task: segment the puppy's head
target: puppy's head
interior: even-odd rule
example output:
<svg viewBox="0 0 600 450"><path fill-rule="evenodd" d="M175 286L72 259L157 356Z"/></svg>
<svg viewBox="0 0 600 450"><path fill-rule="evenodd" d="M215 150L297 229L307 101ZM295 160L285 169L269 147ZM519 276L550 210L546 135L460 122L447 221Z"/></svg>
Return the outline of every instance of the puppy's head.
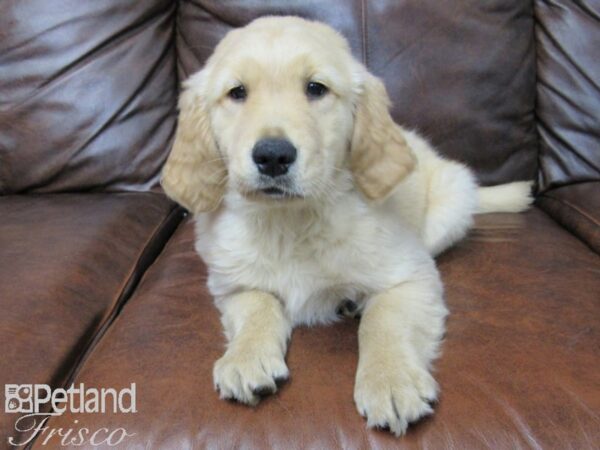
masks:
<svg viewBox="0 0 600 450"><path fill-rule="evenodd" d="M279 204L299 199L306 201L331 198L333 192L348 188L351 179L368 199L384 198L413 167L414 158L404 139L402 131L389 116L389 101L383 84L354 59L344 38L326 25L293 17L268 17L256 20L247 26L230 32L219 44L204 68L186 81L179 102L180 115L174 145L163 171L162 183L167 194L195 213L216 209L228 189L251 201L275 202Z"/></svg>

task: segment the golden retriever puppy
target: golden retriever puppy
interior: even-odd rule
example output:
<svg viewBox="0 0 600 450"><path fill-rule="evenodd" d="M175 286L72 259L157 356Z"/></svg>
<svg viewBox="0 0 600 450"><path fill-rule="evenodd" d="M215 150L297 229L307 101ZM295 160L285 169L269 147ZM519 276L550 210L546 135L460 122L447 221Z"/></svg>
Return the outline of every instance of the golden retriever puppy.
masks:
<svg viewBox="0 0 600 450"><path fill-rule="evenodd" d="M226 35L202 70L186 80L180 100L180 116L173 149L163 171L162 183L166 193L196 215L197 249L209 267L208 285L218 307L228 341L227 351L214 365L214 383L221 396L255 406L262 394L276 392L278 380L289 377L284 355L293 325L332 322L347 298L363 313L359 329L359 359L354 394L357 410L367 418L368 426L387 427L397 435L404 433L408 424L431 412L439 390L430 370L443 334L447 311L443 299L443 288L432 257L465 235L476 211L520 211L529 205L529 182L479 189L468 167L441 158L422 137L395 124L389 113L389 101L383 84L354 59L344 38L326 25L293 17L264 17Z"/></svg>

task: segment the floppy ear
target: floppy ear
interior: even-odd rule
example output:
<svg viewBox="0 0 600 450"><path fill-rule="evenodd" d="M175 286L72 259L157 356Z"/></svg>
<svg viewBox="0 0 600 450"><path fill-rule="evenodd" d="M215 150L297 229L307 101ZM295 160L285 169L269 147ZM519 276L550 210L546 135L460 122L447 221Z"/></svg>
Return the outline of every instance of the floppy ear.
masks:
<svg viewBox="0 0 600 450"><path fill-rule="evenodd" d="M161 184L167 195L193 213L198 213L214 210L219 204L223 196L226 182L226 167L217 149L206 108L202 99L189 85L199 80L198 74L184 84L184 89L179 100L179 117L173 147L162 171Z"/></svg>
<svg viewBox="0 0 600 450"><path fill-rule="evenodd" d="M404 137L403 129L394 122L389 112L390 101L383 83L377 78L364 70L364 77L363 87L356 108L354 130L351 146L350 164L356 184L365 196L372 200L381 199L388 195L399 182L413 170L416 160Z"/></svg>

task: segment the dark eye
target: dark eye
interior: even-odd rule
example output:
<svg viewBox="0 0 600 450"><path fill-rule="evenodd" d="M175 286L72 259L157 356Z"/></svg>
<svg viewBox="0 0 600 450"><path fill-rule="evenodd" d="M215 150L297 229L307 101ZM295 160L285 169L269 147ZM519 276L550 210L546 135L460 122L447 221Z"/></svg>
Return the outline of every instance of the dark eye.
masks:
<svg viewBox="0 0 600 450"><path fill-rule="evenodd" d="M316 99L322 97L328 92L328 88L321 83L312 81L306 85L306 93L308 97L312 99Z"/></svg>
<svg viewBox="0 0 600 450"><path fill-rule="evenodd" d="M227 95L232 99L238 101L242 101L247 97L247 93L245 87L242 85L240 85L235 87L230 90L229 91Z"/></svg>

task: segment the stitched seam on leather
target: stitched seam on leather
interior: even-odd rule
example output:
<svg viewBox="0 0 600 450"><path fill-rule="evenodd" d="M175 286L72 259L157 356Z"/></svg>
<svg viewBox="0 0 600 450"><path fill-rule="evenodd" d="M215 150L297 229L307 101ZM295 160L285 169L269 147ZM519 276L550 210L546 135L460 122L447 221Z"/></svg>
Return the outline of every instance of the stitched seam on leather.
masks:
<svg viewBox="0 0 600 450"><path fill-rule="evenodd" d="M174 94L176 100L172 112L174 114L175 120L172 128L169 134L168 142L167 146L169 150L165 155L161 163L161 168L171 151L177 127L178 110L177 105L180 92L179 71L179 50L177 44L177 37L179 22L180 3L176 2L173 14L174 18L173 21L171 39L170 45L173 50L173 74L174 78L173 87ZM158 185L160 186L160 175Z"/></svg>
<svg viewBox="0 0 600 450"><path fill-rule="evenodd" d="M203 64L192 51L193 47L188 41L184 33L183 34L179 28L176 31L176 41L175 45L177 61L176 67L178 78L181 74L181 81L178 80L178 89L181 89L181 82L187 79L191 75L186 70L183 63L183 58L180 58L181 48L185 47L189 52L193 54L193 58L198 62L198 66L202 66Z"/></svg>
<svg viewBox="0 0 600 450"><path fill-rule="evenodd" d="M535 190L539 195L541 186L546 184L545 176L542 165L542 159L541 138L539 129L540 123L538 115L538 85L539 81L538 70L539 68L537 31L538 27L536 0L531 1L533 27L532 28L532 42L535 62L534 69L534 75L535 79L534 84L535 89L534 94L534 101L533 110L536 145L537 154L536 157L536 169Z"/></svg>
<svg viewBox="0 0 600 450"><path fill-rule="evenodd" d="M573 210L578 213L598 227L600 227L600 223L594 218L587 213L582 210L578 207L570 202L547 194L544 194L542 197L558 202L567 207Z"/></svg>
<svg viewBox="0 0 600 450"><path fill-rule="evenodd" d="M366 5L365 0L361 0L361 16L362 38L362 48L364 66L368 68L368 45L367 22L367 9Z"/></svg>

